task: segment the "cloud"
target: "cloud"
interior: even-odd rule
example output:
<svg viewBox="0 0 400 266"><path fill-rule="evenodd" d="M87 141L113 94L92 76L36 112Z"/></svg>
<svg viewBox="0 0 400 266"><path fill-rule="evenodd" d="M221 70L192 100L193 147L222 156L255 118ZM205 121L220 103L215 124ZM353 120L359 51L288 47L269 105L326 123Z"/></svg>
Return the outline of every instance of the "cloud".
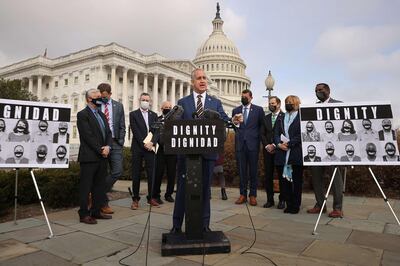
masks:
<svg viewBox="0 0 400 266"><path fill-rule="evenodd" d="M246 18L235 13L232 9L228 8L227 8L221 16L224 21L224 30L225 32L229 37L230 38L235 41L243 40L246 36Z"/></svg>

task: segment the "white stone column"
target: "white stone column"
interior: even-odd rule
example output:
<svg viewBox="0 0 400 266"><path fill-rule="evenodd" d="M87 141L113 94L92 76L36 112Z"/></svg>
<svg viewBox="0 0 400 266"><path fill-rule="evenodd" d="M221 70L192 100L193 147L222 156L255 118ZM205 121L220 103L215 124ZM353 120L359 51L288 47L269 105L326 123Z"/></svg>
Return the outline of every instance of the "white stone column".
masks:
<svg viewBox="0 0 400 266"><path fill-rule="evenodd" d="M129 106L128 88L128 68L123 68L123 86L122 97L122 101L124 108L130 107Z"/></svg>
<svg viewBox="0 0 400 266"><path fill-rule="evenodd" d="M231 95L234 94L234 80L231 80L231 89L230 93Z"/></svg>
<svg viewBox="0 0 400 266"><path fill-rule="evenodd" d="M179 93L179 97L182 98L183 98L184 94L183 96L183 82L184 81L180 80Z"/></svg>
<svg viewBox="0 0 400 266"><path fill-rule="evenodd" d="M114 91L118 96L117 92L118 93L116 89L116 65L112 65L111 68L111 87L113 91L114 89Z"/></svg>
<svg viewBox="0 0 400 266"><path fill-rule="evenodd" d="M136 70L134 73L134 79L133 96L133 109L136 110L139 106L138 107L139 103L138 86L138 73Z"/></svg>
<svg viewBox="0 0 400 266"><path fill-rule="evenodd" d="M228 80L225 80L224 90L224 94L227 95L228 91Z"/></svg>
<svg viewBox="0 0 400 266"><path fill-rule="evenodd" d="M190 95L190 88L191 84L189 81L187 84L186 92L186 96L189 95Z"/></svg>
<svg viewBox="0 0 400 266"><path fill-rule="evenodd" d="M162 96L162 102L167 101L167 85L168 79L166 75L164 75L163 80Z"/></svg>
<svg viewBox="0 0 400 266"><path fill-rule="evenodd" d="M143 92L147 93L148 91L148 77L147 73L144 73L144 79Z"/></svg>
<svg viewBox="0 0 400 266"><path fill-rule="evenodd" d="M172 78L171 87L171 93L170 100L172 105L174 106L176 101L176 82L175 78Z"/></svg>
<svg viewBox="0 0 400 266"><path fill-rule="evenodd" d="M223 80L219 79L219 95L222 95L222 81Z"/></svg>
<svg viewBox="0 0 400 266"><path fill-rule="evenodd" d="M158 75L159 77L158 73L154 73L153 90L153 98L152 102L153 102L152 106L152 110L155 112L158 112Z"/></svg>
<svg viewBox="0 0 400 266"><path fill-rule="evenodd" d="M32 93L33 91L33 77L31 77L33 76L29 77L29 80L28 91Z"/></svg>
<svg viewBox="0 0 400 266"><path fill-rule="evenodd" d="M42 99L42 76L39 75L37 79L37 96L39 101L43 100Z"/></svg>

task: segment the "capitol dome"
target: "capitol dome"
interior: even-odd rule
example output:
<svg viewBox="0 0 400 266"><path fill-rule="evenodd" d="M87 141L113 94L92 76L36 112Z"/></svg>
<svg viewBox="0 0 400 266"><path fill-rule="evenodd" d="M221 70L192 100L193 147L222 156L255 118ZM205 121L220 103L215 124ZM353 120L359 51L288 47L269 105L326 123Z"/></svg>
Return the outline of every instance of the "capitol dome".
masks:
<svg viewBox="0 0 400 266"><path fill-rule="evenodd" d="M249 78L245 74L246 65L240 56L239 52L233 41L228 38L223 31L223 20L221 19L219 5L217 3L217 11L215 19L212 21L213 27L213 31L209 37L198 49L195 58L193 62L197 67L202 68L217 87L217 93L228 100L236 102L239 101L241 95L241 91L249 88L251 83Z"/></svg>

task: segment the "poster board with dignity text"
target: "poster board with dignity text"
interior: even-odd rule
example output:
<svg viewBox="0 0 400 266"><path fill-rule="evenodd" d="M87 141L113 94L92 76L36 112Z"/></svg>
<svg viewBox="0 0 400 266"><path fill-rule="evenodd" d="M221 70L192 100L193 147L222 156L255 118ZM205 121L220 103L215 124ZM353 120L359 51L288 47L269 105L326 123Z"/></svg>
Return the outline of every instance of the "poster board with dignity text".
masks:
<svg viewBox="0 0 400 266"><path fill-rule="evenodd" d="M69 164L70 121L71 113L71 109L70 105L64 104L41 102L23 101L0 99L0 168L68 168Z"/></svg>
<svg viewBox="0 0 400 266"><path fill-rule="evenodd" d="M321 165L400 165L400 159L396 133L393 127L393 115L390 103L384 102L367 102L363 103L330 103L324 104L302 105L300 109L302 145L303 153L303 161L304 165L312 166Z"/></svg>

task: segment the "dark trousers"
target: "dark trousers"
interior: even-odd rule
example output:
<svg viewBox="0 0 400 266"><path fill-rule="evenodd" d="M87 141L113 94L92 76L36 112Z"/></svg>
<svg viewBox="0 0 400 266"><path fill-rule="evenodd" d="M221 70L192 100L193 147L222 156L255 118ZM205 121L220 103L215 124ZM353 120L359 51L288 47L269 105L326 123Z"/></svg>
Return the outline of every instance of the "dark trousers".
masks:
<svg viewBox="0 0 400 266"><path fill-rule="evenodd" d="M283 199L286 203L288 208L294 210L299 210L301 205L302 190L303 180L303 166L297 165L292 165L293 172L292 173L292 182L288 181L287 179L282 177L283 171L283 166L277 166L278 175L280 179L282 179L283 188L281 194L283 193Z"/></svg>
<svg viewBox="0 0 400 266"><path fill-rule="evenodd" d="M185 195L186 173L186 167L185 160L183 156L179 156L178 161L178 169L177 190L174 208L173 215L173 226L177 228L181 228L183 220L185 213ZM208 160L202 159L202 175L203 189L202 193L203 201L203 227L209 227L210 221L210 202L211 190L210 186L213 173L213 169L215 164L215 160Z"/></svg>
<svg viewBox="0 0 400 266"><path fill-rule="evenodd" d="M250 191L249 196L257 196L257 181L258 164L259 150L254 151L250 151L245 143L244 144L241 151L236 151L236 155L237 167L239 169L240 179L240 195L243 195L247 197L247 191L249 180L250 182Z"/></svg>
<svg viewBox="0 0 400 266"><path fill-rule="evenodd" d="M108 161L109 161L110 171L106 178L106 192L110 192L113 186L118 179L122 174L123 170L123 156L122 151L123 147L119 145L117 141L113 139L112 147Z"/></svg>
<svg viewBox="0 0 400 266"><path fill-rule="evenodd" d="M270 202L274 202L274 182L273 184L274 178L274 174L275 166L274 161L275 155L268 152L264 150L263 155L264 153L265 178L265 187L267 195L267 201ZM283 201L282 192L283 183L281 178L279 178L279 189L280 187L279 201Z"/></svg>
<svg viewBox="0 0 400 266"><path fill-rule="evenodd" d="M100 214L100 209L104 204L105 182L106 175L107 171L107 163L106 159L101 159L100 161L96 162L80 163L80 185L79 189L80 201L80 208L78 212L81 219L82 218L89 215L95 215ZM93 202L91 210L88 210L88 198L90 191L92 194L92 198Z"/></svg>
<svg viewBox="0 0 400 266"><path fill-rule="evenodd" d="M134 148L132 152L132 180L133 200L140 200L139 194L140 188L140 178L142 169L143 159L145 163L145 169L147 174L148 186L148 194L147 198L149 199L151 195L154 163L155 156L154 152L152 152L139 148Z"/></svg>
<svg viewBox="0 0 400 266"><path fill-rule="evenodd" d="M161 190L161 185L162 179L164 175L165 169L167 174L167 188L164 196L171 196L173 193L175 184L176 172L176 161L177 163L176 155L166 155L164 152L164 147L161 145L156 156L156 174L154 188L153 198L160 198Z"/></svg>
<svg viewBox="0 0 400 266"><path fill-rule="evenodd" d="M316 200L317 207L321 208L323 204L325 197L326 190L325 189L325 175L326 171L329 175L329 181L331 180L334 170L334 166L315 166L311 167L312 177L312 182ZM343 179L341 173L342 168L338 166L337 172L336 170L335 178L332 185L333 203L333 209L341 210L343 201Z"/></svg>

